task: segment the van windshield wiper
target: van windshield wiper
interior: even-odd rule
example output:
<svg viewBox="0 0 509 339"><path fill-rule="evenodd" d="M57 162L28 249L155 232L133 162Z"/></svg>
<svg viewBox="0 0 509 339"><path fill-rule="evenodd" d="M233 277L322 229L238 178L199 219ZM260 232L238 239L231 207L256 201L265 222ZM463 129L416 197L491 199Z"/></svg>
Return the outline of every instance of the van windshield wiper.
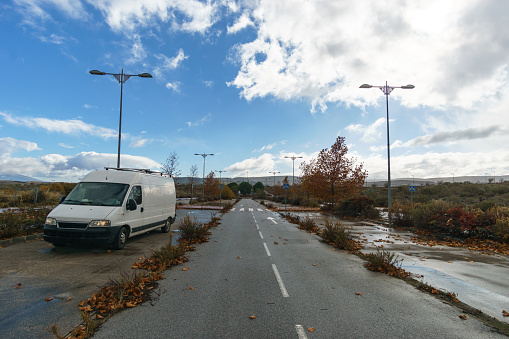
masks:
<svg viewBox="0 0 509 339"><path fill-rule="evenodd" d="M82 202L78 200L71 200L67 199L63 201L63 203L76 204L81 204Z"/></svg>

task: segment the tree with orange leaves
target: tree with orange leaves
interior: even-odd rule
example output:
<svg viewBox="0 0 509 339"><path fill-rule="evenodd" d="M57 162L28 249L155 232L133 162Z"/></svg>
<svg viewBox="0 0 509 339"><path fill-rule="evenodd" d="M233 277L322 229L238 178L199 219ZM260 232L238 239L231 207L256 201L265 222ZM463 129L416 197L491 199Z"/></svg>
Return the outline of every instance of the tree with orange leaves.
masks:
<svg viewBox="0 0 509 339"><path fill-rule="evenodd" d="M204 184L206 186L204 187L205 193L206 196L213 199L217 197L218 199L219 197L220 192L219 185L219 179L215 178L213 170L206 176Z"/></svg>
<svg viewBox="0 0 509 339"><path fill-rule="evenodd" d="M344 137L338 137L330 149L323 149L319 154L317 159L313 159L308 163L302 162L300 167L302 172L302 184L306 190L310 192L313 197L329 202L332 206L357 195L361 189L367 176L367 171L363 169L363 164L355 165L356 158L347 158L348 147L346 146Z"/></svg>

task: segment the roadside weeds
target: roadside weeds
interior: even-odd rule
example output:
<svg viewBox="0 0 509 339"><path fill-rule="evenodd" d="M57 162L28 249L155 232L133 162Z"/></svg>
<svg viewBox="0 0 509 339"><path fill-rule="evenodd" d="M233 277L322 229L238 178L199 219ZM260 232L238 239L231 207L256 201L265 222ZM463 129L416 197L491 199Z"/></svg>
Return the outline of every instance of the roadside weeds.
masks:
<svg viewBox="0 0 509 339"><path fill-rule="evenodd" d="M65 335L61 334L57 324L47 325L47 330L57 338L74 338L79 339L90 338L100 326L113 315L125 309L134 307L152 299L151 295L157 286L157 281L163 279L162 273L170 267L182 264L188 261L184 254L195 249L192 245L208 242L209 230L219 224L220 217L215 213L211 213L211 219L208 223L203 224L187 216L181 221L183 227L188 227L188 232L184 237L179 239L176 246L172 244L172 234L169 242L158 249L152 250L150 255L146 258L142 257L132 265L132 269L138 270L133 272L122 272L120 279L113 279L97 293L79 303L79 309L82 322Z"/></svg>
<svg viewBox="0 0 509 339"><path fill-rule="evenodd" d="M348 253L356 255L365 261L364 266L371 271L384 273L402 280L413 286L422 292L426 293L436 298L441 301L454 307L464 314L458 316L461 320L467 320L466 314L475 318L499 333L509 336L509 324L501 321L484 313L480 310L466 304L458 300L458 296L454 293L437 289L421 280L416 279L415 276L401 268L401 264L403 260L393 253L384 250L382 246L376 247L377 251L376 253L363 254L360 250L364 248L360 242L355 240L344 226L339 221L333 222L327 218L325 220L325 228L321 230L316 226L312 231L302 228L299 216L293 216L288 213L280 213L281 216L289 222L299 225L298 228L305 230L309 233L313 233L321 237L322 241L336 248L341 249L341 252L348 251ZM501 312L505 316L505 310Z"/></svg>

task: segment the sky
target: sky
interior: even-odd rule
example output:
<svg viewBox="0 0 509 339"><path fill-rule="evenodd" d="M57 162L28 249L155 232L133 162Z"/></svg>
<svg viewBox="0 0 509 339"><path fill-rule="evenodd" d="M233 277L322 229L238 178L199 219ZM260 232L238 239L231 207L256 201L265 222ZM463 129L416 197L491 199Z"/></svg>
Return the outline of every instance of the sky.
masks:
<svg viewBox="0 0 509 339"><path fill-rule="evenodd" d="M154 78L130 77L122 89L121 167L159 169L173 151L178 155L181 176L188 176L194 164L202 177L203 157L194 154L208 153L205 172L223 170L222 177L271 176L274 170L283 175L300 175L299 163L315 158L320 150L331 147L338 136L344 137L350 155L368 171L368 180L387 179L387 98L379 88L360 89L360 84L399 87L412 83L414 89L395 88L388 97L392 178L420 178L498 175L509 174L509 97L508 74L509 52L509 2L490 0L435 1L251 0L5 0L0 5L0 173L20 174L47 181L76 181L92 170L116 166L121 86L113 75L90 75L89 70L131 74L150 73ZM302 156L294 162L284 156Z"/></svg>

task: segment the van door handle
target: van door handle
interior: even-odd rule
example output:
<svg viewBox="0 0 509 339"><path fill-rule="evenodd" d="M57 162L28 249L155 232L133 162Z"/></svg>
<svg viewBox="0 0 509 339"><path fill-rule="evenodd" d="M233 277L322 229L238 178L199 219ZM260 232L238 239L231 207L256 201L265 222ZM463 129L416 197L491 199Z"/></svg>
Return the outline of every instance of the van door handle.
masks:
<svg viewBox="0 0 509 339"><path fill-rule="evenodd" d="M144 208L142 206L140 210L142 213L144 210Z"/></svg>

